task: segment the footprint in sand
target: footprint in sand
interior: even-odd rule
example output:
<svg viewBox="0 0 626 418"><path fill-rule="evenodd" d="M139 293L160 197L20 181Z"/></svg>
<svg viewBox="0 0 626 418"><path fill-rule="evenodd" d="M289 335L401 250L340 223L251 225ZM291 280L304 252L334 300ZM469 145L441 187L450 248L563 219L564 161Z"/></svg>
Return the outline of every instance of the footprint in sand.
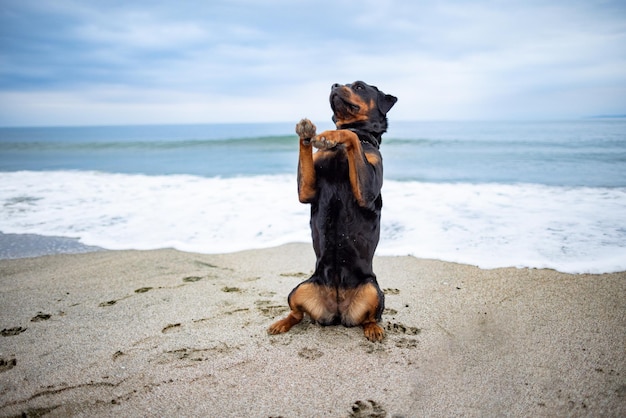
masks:
<svg viewBox="0 0 626 418"><path fill-rule="evenodd" d="M171 332L181 327L181 323L176 323L174 324L169 324L165 326L162 330L162 333L166 333Z"/></svg>
<svg viewBox="0 0 626 418"><path fill-rule="evenodd" d="M202 267L216 268L220 268L219 266L204 262L196 260L197 261L194 261L195 264Z"/></svg>
<svg viewBox="0 0 626 418"><path fill-rule="evenodd" d="M307 278L311 275L303 272L295 272L293 273L280 273L280 276L283 277L290 277L303 278Z"/></svg>
<svg viewBox="0 0 626 418"><path fill-rule="evenodd" d="M395 342L395 346L399 348L403 348L412 349L417 347L418 341L417 339L407 338L404 337L399 339L399 340Z"/></svg>
<svg viewBox="0 0 626 418"><path fill-rule="evenodd" d="M12 327L14 328L4 329L0 331L0 335L4 336L5 337L18 335L26 331L27 328L19 327Z"/></svg>
<svg viewBox="0 0 626 418"><path fill-rule="evenodd" d="M130 298L134 295L130 294L115 300L111 300L103 302L102 302L97 306L102 307L107 307L112 306L123 300ZM138 294L142 294L147 292L153 289L153 287L142 287L135 290L134 293Z"/></svg>
<svg viewBox="0 0 626 418"><path fill-rule="evenodd" d="M200 362L214 359L216 355L220 355L229 356L234 350L239 350L239 346L230 346L224 343L220 343L213 347L203 348L183 348L167 351L158 356L155 360L156 361L161 364L168 363L174 360L181 360L195 362Z"/></svg>
<svg viewBox="0 0 626 418"><path fill-rule="evenodd" d="M324 353L321 351L317 349L313 348L307 348L305 347L298 352L298 355L306 359L313 360L322 357Z"/></svg>
<svg viewBox="0 0 626 418"><path fill-rule="evenodd" d="M398 323L394 323L388 322L384 328L391 333L402 334L413 335L417 335L421 332L421 328L406 326L402 324Z"/></svg>
<svg viewBox="0 0 626 418"><path fill-rule="evenodd" d="M183 282L188 283L197 282L203 279L201 278L203 277L194 276L190 276L182 279Z"/></svg>
<svg viewBox="0 0 626 418"><path fill-rule="evenodd" d="M3 372L7 371L11 369L17 365L17 362L15 358L8 359L0 358L0 373Z"/></svg>
<svg viewBox="0 0 626 418"><path fill-rule="evenodd" d="M378 403L372 400L362 401L358 400L352 405L351 412L349 415L350 418L383 418L387 416L386 410Z"/></svg>
<svg viewBox="0 0 626 418"><path fill-rule="evenodd" d="M282 305L273 305L271 300L259 300L255 302L255 304L260 312L264 315L273 318L286 312L289 311L289 307Z"/></svg>
<svg viewBox="0 0 626 418"><path fill-rule="evenodd" d="M41 312L40 312L29 321L34 322L38 322L47 320L51 318L51 315L49 314L45 314Z"/></svg>

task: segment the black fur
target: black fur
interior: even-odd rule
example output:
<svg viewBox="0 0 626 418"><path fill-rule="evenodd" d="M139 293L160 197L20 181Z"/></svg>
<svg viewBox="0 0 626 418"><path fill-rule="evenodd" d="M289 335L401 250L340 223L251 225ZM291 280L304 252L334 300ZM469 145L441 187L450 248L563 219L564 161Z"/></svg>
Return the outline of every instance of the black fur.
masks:
<svg viewBox="0 0 626 418"><path fill-rule="evenodd" d="M343 86L333 85L330 97L331 107L334 113L333 120L339 129L349 129L356 133L360 139L363 154L375 155L380 163L374 165L368 164L360 173L364 178L362 184L361 191L365 205L359 204L356 199L349 178L349 166L346 153L339 149L331 152L323 158L316 160L315 167L317 193L311 204L310 226L312 233L313 245L317 259L314 273L308 282L339 289L353 289L368 282L374 284L378 290L379 304L375 319L380 320L384 307L384 296L378 285L372 264L373 257L379 240L382 203L381 189L383 181L382 157L378 149L388 125L386 114L396 101L395 97L380 92L376 87L360 82L345 85L367 102L374 100L375 106L371 107L368 119L345 124L340 122L350 110L350 104L344 101L336 92ZM324 325L343 323L348 326L355 325L342 322L341 314L337 313L336 317Z"/></svg>
<svg viewBox="0 0 626 418"><path fill-rule="evenodd" d="M382 134L386 132L388 127L388 120L386 116L388 112L397 101L396 97L384 93L374 86L371 86L361 81L357 81L351 84L346 84L345 86L353 89L358 88L362 98L368 102L371 98L376 102L376 107L370 114L370 118L365 121L360 121L339 126L336 127L339 129L350 129L355 131L359 136L362 141L370 142L378 148L382 141ZM343 111L342 106L346 105L337 94L338 89L342 87L340 84L334 84L331 89L330 101L332 109L334 113L332 119L335 124L338 120L336 113ZM376 142L370 140L374 138Z"/></svg>

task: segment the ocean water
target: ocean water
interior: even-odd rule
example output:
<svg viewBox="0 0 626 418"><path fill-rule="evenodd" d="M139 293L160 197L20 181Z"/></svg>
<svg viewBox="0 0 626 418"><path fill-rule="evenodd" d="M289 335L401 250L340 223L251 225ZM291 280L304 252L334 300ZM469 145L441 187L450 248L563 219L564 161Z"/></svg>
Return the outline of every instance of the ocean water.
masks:
<svg viewBox="0 0 626 418"><path fill-rule="evenodd" d="M298 145L292 123L258 124L45 128L0 128L0 232L6 234L31 234L76 238L83 244L113 249L149 249L169 247L204 253L226 252L274 246L290 242L310 242L309 207L297 201L295 176ZM477 265L483 268L514 267L550 268L571 273L626 271L626 119L583 119L566 121L492 122L391 122L381 147L385 172L383 220L378 255L409 255ZM332 128L331 122L318 124L318 131Z"/></svg>

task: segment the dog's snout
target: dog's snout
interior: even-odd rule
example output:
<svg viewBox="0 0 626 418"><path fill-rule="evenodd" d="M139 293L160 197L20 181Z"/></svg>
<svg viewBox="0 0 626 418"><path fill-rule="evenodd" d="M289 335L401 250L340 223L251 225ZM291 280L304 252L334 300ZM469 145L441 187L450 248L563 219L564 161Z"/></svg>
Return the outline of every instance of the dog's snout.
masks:
<svg viewBox="0 0 626 418"><path fill-rule="evenodd" d="M331 88L331 90L333 90L337 89L341 87L341 84L337 83L334 83Z"/></svg>

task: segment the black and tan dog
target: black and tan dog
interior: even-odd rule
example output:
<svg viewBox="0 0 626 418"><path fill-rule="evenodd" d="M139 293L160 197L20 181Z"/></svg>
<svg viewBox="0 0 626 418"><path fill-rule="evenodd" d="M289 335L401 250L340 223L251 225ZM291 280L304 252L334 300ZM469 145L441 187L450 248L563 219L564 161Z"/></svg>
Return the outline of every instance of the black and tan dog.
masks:
<svg viewBox="0 0 626 418"><path fill-rule="evenodd" d="M382 134L387 130L387 114L398 98L383 93L373 86L358 81L351 84L331 86L330 102L337 130L326 131L316 136L315 124L305 118L295 126L300 139L298 174L298 191L300 202L311 204L311 228L314 249L317 259L313 276L299 285L289 294L288 301L291 311L287 317L272 324L269 329L270 334L284 333L302 320L305 313L322 325L362 326L367 339L378 342L384 338L384 330L378 325L384 308L384 297L372 268L372 261L379 239L382 202L381 193L383 178L382 158L379 149ZM314 154L312 147L319 149Z"/></svg>

